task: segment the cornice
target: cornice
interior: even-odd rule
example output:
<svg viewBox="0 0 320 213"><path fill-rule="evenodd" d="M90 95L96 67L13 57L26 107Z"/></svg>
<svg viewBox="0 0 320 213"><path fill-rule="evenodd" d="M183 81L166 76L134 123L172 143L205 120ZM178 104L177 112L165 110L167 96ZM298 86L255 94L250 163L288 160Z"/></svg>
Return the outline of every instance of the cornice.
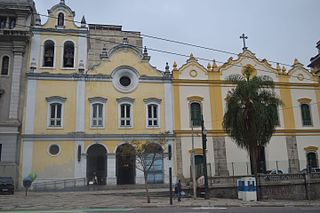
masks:
<svg viewBox="0 0 320 213"><path fill-rule="evenodd" d="M78 133L56 134L22 134L22 136L23 140L28 141L72 141L77 140L94 141L111 140L109 141L116 140L128 141L135 140L159 140L159 138L163 138L165 136L162 134L88 134L81 132L76 132ZM174 134L166 134L165 137L168 141L170 138L170 140L174 139Z"/></svg>

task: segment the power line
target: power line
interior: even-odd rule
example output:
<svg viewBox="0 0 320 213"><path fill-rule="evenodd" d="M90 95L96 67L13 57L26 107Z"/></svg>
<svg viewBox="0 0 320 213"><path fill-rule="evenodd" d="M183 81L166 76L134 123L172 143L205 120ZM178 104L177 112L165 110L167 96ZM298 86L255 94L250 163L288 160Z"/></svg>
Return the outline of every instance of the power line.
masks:
<svg viewBox="0 0 320 213"><path fill-rule="evenodd" d="M194 47L207 50L221 53L238 56L238 54L234 52L223 50L215 48L207 47L201 45L195 44L188 42L181 41L165 38L160 37L146 34L142 33L140 33L141 36L153 39L155 39L167 42L174 43L182 45ZM267 61L275 64L279 64L285 66L291 67L293 65L286 63L270 60ZM58 19L57 17L41 14L37 14L44 17ZM79 21L71 19L64 19L67 21L71 22L80 23L81 25L81 21ZM253 59L256 57L247 56L243 56L249 58ZM127 34L134 33L129 31L128 31ZM260 58L258 58L256 59L262 60L264 60Z"/></svg>
<svg viewBox="0 0 320 213"><path fill-rule="evenodd" d="M117 45L124 44L118 42L107 40L99 38L94 38L90 36L86 35L80 35L76 33L72 33L57 31L53 29L50 29L40 28L44 31L62 34L65 35L81 37L85 37L86 38L104 42L111 43ZM185 54L169 51L160 49L152 48L147 48L148 50L160 53L169 54L187 58L191 57L190 56ZM203 61L211 62L214 61L223 65L223 64L227 63L221 61L210 59L202 57L194 57L197 59ZM273 72L273 71L255 68L258 71L265 72L273 74L277 74ZM143 46L128 44L129 45L136 48L143 49ZM229 66L233 66L242 68L244 66L240 65L234 64L229 64ZM17 26L21 26L26 27L31 29L34 27L24 25L20 25L16 24ZM304 79L319 83L317 82L319 81L312 79L308 78L304 78ZM55 17L45 15L41 15L41 16L45 16L51 18L53 18L58 19ZM298 77L300 76L290 75L293 77ZM95 49L93 50L97 50L99 49ZM270 67L273 69L276 69L274 68ZM68 20L71 21L73 20Z"/></svg>

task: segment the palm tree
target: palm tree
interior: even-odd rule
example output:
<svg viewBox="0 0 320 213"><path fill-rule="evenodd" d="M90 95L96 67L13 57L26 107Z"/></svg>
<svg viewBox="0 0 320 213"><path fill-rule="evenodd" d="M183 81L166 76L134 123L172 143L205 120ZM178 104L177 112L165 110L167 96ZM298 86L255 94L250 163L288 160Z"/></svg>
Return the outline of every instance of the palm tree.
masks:
<svg viewBox="0 0 320 213"><path fill-rule="evenodd" d="M223 125L226 132L235 142L240 148L244 148L249 152L251 168L251 173L256 176L258 171L258 146L265 146L270 140L275 129L275 126L278 125L278 114L277 110L279 105L281 105L281 100L278 99L274 91L274 84L272 78L265 76L252 76L251 73L250 68L246 68L243 75L236 74L228 76L227 81L237 86L227 93L226 102L226 111L224 115Z"/></svg>

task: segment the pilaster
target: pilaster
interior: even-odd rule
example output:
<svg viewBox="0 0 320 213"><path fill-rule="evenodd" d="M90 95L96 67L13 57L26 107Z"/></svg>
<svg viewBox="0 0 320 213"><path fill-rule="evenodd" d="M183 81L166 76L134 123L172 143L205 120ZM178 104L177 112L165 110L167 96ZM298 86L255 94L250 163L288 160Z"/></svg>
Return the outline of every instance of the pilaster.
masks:
<svg viewBox="0 0 320 213"><path fill-rule="evenodd" d="M181 139L182 138L178 137L176 139L175 153L176 153L175 157L176 155L175 161L176 159L176 170L177 178L182 180L183 179L184 179L183 173L183 169L182 160L183 160L182 155L182 148Z"/></svg>
<svg viewBox="0 0 320 213"><path fill-rule="evenodd" d="M84 126L85 108L85 81L81 79L77 81L77 86L76 107L76 131L79 132L83 132L85 131Z"/></svg>
<svg viewBox="0 0 320 213"><path fill-rule="evenodd" d="M286 140L287 150L289 166L289 173L298 173L300 170L299 158L298 154L298 150L297 145L296 136L286 136Z"/></svg>
<svg viewBox="0 0 320 213"><path fill-rule="evenodd" d="M116 175L116 161L115 154L113 153L108 153L107 156L107 185L116 185L117 181L115 180L117 180Z"/></svg>
<svg viewBox="0 0 320 213"><path fill-rule="evenodd" d="M12 76L11 89L10 104L9 119L14 119L18 120L19 98L20 100L20 89L21 79L22 67L24 50L24 46L20 43L16 44L14 42L13 57L13 63Z"/></svg>
<svg viewBox="0 0 320 213"><path fill-rule="evenodd" d="M214 158L215 170L215 176L229 176L229 172L227 166L226 148L225 143L225 138L223 137L212 137L213 143Z"/></svg>

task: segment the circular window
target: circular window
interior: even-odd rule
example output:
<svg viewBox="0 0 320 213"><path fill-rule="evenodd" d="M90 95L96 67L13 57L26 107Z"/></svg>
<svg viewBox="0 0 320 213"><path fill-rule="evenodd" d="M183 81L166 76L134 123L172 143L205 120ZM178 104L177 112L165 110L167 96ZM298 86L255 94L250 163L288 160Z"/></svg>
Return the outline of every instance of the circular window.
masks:
<svg viewBox="0 0 320 213"><path fill-rule="evenodd" d="M137 88L139 81L139 76L137 71L130 67L119 67L112 72L112 81L114 88L123 93L128 93L132 92Z"/></svg>
<svg viewBox="0 0 320 213"><path fill-rule="evenodd" d="M60 151L60 147L56 144L52 144L54 145L50 145L49 149L49 153L52 155L58 155Z"/></svg>
<svg viewBox="0 0 320 213"><path fill-rule="evenodd" d="M120 83L121 85L126 87L130 85L131 83L131 79L129 77L125 76L124 76L120 78Z"/></svg>

